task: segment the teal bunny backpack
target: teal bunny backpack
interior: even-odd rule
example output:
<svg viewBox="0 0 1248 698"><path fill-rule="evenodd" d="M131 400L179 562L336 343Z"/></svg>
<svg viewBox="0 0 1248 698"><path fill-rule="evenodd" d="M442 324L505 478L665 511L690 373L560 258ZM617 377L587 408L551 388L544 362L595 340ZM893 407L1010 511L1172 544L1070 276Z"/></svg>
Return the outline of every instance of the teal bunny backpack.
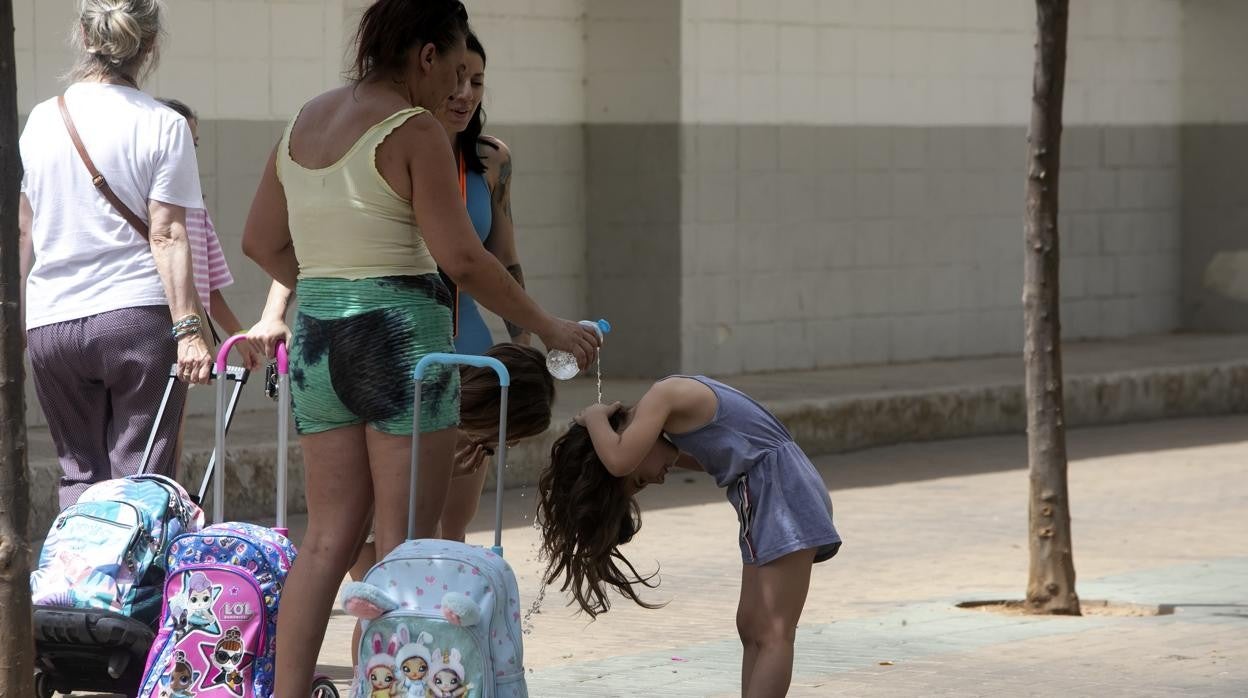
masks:
<svg viewBox="0 0 1248 698"><path fill-rule="evenodd" d="M501 555L502 501L506 447L506 423L509 374L501 362L489 357L430 353L415 368L415 425L419 424L420 388L425 369L432 364L461 364L492 368L498 374L501 388L494 545L490 548L443 540L413 540L419 445L419 429L414 429L408 539L375 565L361 582L350 583L343 591L343 607L362 621L363 631L352 695L371 698L528 698L523 659L520 601L515 573Z"/></svg>

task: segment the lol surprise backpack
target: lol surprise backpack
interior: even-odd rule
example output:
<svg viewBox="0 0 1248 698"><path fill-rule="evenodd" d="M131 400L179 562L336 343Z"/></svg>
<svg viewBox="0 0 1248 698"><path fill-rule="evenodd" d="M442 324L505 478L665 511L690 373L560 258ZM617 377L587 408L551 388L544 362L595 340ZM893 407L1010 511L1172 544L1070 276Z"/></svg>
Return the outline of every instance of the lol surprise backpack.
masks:
<svg viewBox="0 0 1248 698"><path fill-rule="evenodd" d="M343 589L343 608L362 621L362 634L353 696L372 698L528 698L524 670L520 604L516 576L501 555L501 509L496 507L495 540L491 549L445 540L407 540L371 569L361 582L353 582ZM504 471L508 374L502 363L490 357L430 354L417 363L415 404L419 411L421 378L426 367L433 363L474 365L492 368L499 376L501 388L497 483L501 494ZM418 443L414 443L412 480L416 482Z"/></svg>
<svg viewBox="0 0 1248 698"><path fill-rule="evenodd" d="M270 528L244 522L224 522L224 467L213 474L213 525L178 537L170 544L161 621L147 661L138 696L144 698L272 698L277 616L281 590L297 552L285 531L285 480L289 389L283 345L277 354L280 379L277 480L277 528ZM218 383L216 450L222 466L227 462L221 414L225 400L224 386ZM243 337L227 338L217 356L217 371L223 370L229 349Z"/></svg>
<svg viewBox="0 0 1248 698"><path fill-rule="evenodd" d="M280 590L295 555L295 548L286 537L266 527L236 522L211 525L198 532L181 536L171 544L161 624L148 659L139 694L142 698L197 696L267 698L272 695L277 614ZM192 677L189 690L181 694L171 691L171 687L185 682L186 675Z"/></svg>

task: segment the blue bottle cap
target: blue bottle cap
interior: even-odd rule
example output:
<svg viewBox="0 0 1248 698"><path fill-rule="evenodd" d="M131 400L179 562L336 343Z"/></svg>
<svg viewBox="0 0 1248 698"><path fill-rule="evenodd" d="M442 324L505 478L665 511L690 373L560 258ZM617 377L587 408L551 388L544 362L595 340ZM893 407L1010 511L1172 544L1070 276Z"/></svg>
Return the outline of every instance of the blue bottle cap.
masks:
<svg viewBox="0 0 1248 698"><path fill-rule="evenodd" d="M603 334L610 333L611 329L610 323L605 319L599 319L596 324Z"/></svg>

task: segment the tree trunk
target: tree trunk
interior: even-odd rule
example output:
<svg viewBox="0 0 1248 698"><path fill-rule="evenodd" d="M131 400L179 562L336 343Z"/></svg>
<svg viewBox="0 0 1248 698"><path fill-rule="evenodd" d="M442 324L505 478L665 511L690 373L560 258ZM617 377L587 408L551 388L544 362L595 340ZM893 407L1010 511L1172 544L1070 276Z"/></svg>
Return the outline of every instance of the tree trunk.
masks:
<svg viewBox="0 0 1248 698"><path fill-rule="evenodd" d="M1024 308L1028 451L1030 482L1029 523L1030 566L1026 606L1033 613L1080 615L1080 608L1075 586L1068 496L1060 332L1058 203L1062 117L1069 0L1036 0L1037 32L1026 190Z"/></svg>
<svg viewBox="0 0 1248 698"><path fill-rule="evenodd" d="M30 555L28 535L29 494L24 401L23 320L20 316L20 248L18 217L21 168L18 144L13 8L12 0L0 0L0 630L0 698L25 698L35 695L33 680L33 641L29 579Z"/></svg>

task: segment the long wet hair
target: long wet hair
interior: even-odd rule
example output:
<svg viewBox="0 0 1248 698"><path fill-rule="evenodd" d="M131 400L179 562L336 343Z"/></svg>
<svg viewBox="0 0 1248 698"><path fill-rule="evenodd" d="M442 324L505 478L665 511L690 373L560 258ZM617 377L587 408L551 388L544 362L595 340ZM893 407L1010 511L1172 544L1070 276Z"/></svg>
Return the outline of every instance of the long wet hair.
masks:
<svg viewBox="0 0 1248 698"><path fill-rule="evenodd" d="M543 580L545 584L553 584L562 577L561 590L571 592L580 609L593 618L611 608L608 593L610 587L644 608L658 608L663 604L652 604L642 600L636 587L657 588L656 573L643 576L618 549L634 537L641 527L640 509L636 500L625 488L625 479L616 477L608 471L595 451L587 428L574 424L552 447L550 463L540 477L538 488L538 521L542 537L541 553L548 563ZM622 409L609 419L611 426L618 430L626 412Z"/></svg>

